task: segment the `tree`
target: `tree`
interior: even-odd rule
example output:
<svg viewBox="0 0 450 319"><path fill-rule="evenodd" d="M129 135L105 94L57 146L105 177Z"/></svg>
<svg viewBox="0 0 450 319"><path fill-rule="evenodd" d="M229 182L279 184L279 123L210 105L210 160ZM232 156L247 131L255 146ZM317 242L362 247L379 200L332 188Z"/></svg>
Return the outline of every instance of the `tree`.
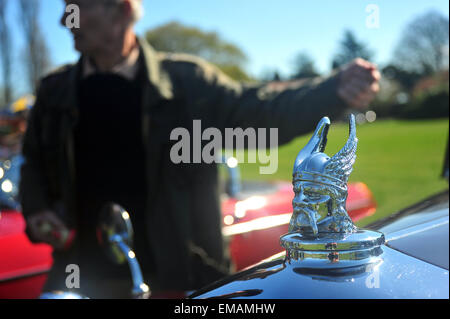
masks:
<svg viewBox="0 0 450 319"><path fill-rule="evenodd" d="M11 55L12 49L10 31L6 19L7 0L0 0L0 54L2 70L3 90L3 101L6 105L12 101L12 94L11 71L11 64L12 59Z"/></svg>
<svg viewBox="0 0 450 319"><path fill-rule="evenodd" d="M362 42L358 41L356 37L352 31L346 29L343 39L341 40L339 50L335 56L332 61L332 68L334 69L339 67L345 64L350 62L356 58L360 57L366 60L372 60L373 54L371 50L367 48L367 45Z"/></svg>
<svg viewBox="0 0 450 319"><path fill-rule="evenodd" d="M150 30L146 32L146 39L156 50L168 52L186 53L198 56L216 65L232 78L244 81L250 80L250 78L243 69L244 64L248 61L244 52L235 45L224 40L215 32L206 32L200 29L183 25L177 22L171 22Z"/></svg>
<svg viewBox="0 0 450 319"><path fill-rule="evenodd" d="M418 72L424 75L429 75L443 68L446 65L444 59L449 59L444 50L448 50L449 38L449 20L444 16L438 12L434 11L430 11L416 18L408 24L403 33L401 39L397 45L394 54L393 64L406 71L413 72Z"/></svg>
<svg viewBox="0 0 450 319"><path fill-rule="evenodd" d="M294 74L291 79L298 79L314 77L319 75L315 67L314 62L310 55L305 52L301 52L295 57L294 62Z"/></svg>
<svg viewBox="0 0 450 319"><path fill-rule="evenodd" d="M284 80L280 73L280 71L276 69L268 67L265 67L260 73L257 78L258 78L259 81L264 82L277 82L282 81Z"/></svg>
<svg viewBox="0 0 450 319"><path fill-rule="evenodd" d="M408 91L410 91L415 85L422 77L422 74L416 71L407 71L393 64L389 64L382 69L383 76L390 80L397 81L402 87Z"/></svg>
<svg viewBox="0 0 450 319"><path fill-rule="evenodd" d="M21 23L23 27L23 31L26 42L25 55L26 64L30 88L35 92L40 79L48 69L50 66L50 61L49 52L44 38L40 30L38 16L39 18L40 4L39 0L20 0L21 18Z"/></svg>

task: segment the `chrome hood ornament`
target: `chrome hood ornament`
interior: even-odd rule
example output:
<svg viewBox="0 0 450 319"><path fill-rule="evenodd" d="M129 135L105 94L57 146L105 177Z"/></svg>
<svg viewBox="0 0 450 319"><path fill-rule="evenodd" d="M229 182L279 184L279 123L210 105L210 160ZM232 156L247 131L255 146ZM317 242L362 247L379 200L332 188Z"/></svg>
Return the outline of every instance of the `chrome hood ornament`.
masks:
<svg viewBox="0 0 450 319"><path fill-rule="evenodd" d="M356 159L357 143L355 117L351 114L349 122L349 136L345 146L331 158L324 153L327 141L327 136L330 124L329 118L325 117L320 121L312 137L308 143L299 153L294 164L293 175L293 186L295 194L293 201L293 213L289 227L289 233L281 237L281 245L288 250L288 258L301 259L326 259L334 264L340 260L354 260L356 251L360 251L358 259L363 259L374 254L384 242L384 237L382 233L359 230L353 223L346 210L347 190L347 183Z"/></svg>
<svg viewBox="0 0 450 319"><path fill-rule="evenodd" d="M355 118L351 114L350 121L350 131L348 140L344 147L335 155L331 158L324 153L327 141L327 136L330 124L330 120L326 117L321 120L308 144L299 152L294 165L293 176L293 181L295 196L293 202L293 214L290 224L290 232L298 231L316 236L321 232L350 233L354 231L355 227L347 213L345 205L347 197L347 182L355 161L357 144Z"/></svg>

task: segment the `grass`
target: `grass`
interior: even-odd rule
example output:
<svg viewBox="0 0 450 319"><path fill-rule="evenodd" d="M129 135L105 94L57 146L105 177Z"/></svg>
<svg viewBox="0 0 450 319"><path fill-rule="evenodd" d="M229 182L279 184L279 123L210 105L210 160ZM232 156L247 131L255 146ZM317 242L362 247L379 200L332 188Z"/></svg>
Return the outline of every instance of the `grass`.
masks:
<svg viewBox="0 0 450 319"><path fill-rule="evenodd" d="M361 221L357 226L363 226L375 220L386 216L415 203L448 187L448 183L440 177L443 165L445 150L448 136L449 122L447 118L437 120L408 121L388 120L380 120L370 124L359 125L356 130L359 141L357 153L357 160L354 166L354 170L350 178L350 182L361 181L367 184L373 193L378 205L377 212L372 216ZM292 169L294 161L300 149L308 142L310 134L296 139L290 143L279 148L278 171L272 175L259 175L260 164L241 164L242 178L250 180L291 180ZM328 144L325 152L332 157L346 142L348 135L348 126L344 124L332 124L328 136Z"/></svg>

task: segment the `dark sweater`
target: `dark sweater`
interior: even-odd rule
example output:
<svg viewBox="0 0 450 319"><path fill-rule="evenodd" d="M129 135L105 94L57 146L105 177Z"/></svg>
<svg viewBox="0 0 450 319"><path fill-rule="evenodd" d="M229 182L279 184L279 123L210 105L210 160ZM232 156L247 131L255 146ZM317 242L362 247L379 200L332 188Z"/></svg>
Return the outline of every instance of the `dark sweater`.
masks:
<svg viewBox="0 0 450 319"><path fill-rule="evenodd" d="M110 201L116 202L129 211L135 232L136 250L142 260L147 259L142 254L148 255L145 236L144 206L146 197L145 164L145 155L142 137L141 110L141 81L129 81L120 76L112 74L98 74L85 78L79 82L78 100L79 108L79 119L75 130L76 178L80 224L80 238L84 254L92 258L98 258L99 251L95 231L98 221L98 212L103 204ZM108 261L101 260L105 267L112 268ZM86 249L91 252L86 254Z"/></svg>

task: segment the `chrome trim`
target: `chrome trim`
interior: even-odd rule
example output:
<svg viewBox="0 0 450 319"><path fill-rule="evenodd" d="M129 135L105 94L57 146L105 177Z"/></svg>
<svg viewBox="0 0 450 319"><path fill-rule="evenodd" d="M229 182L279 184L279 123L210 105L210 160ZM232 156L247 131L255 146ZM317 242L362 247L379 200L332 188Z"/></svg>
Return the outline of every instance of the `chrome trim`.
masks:
<svg viewBox="0 0 450 319"><path fill-rule="evenodd" d="M119 248L126 258L131 272L132 277L133 285L132 291L133 297L144 297L150 293L150 289L144 282L143 277L140 266L136 258L134 251L127 245L125 243L121 235L114 234L110 237L110 241L115 244Z"/></svg>
<svg viewBox="0 0 450 319"><path fill-rule="evenodd" d="M359 230L352 234L330 233L322 233L317 237L313 238L297 233L291 233L284 236L283 247L289 250L308 251L350 251L371 248L376 246L380 246L385 243L384 235L378 232L373 231Z"/></svg>
<svg viewBox="0 0 450 319"><path fill-rule="evenodd" d="M70 292L57 291L55 292L43 293L39 298L39 299L56 300L61 300L65 299L72 300L78 300L89 299L89 298L82 295Z"/></svg>
<svg viewBox="0 0 450 319"><path fill-rule="evenodd" d="M293 185L295 196L292 203L293 211L288 233L280 238L280 245L286 249L286 261L290 263L294 261L300 262L303 267L328 268L341 268L357 266L368 263L376 263L381 261L383 252L382 245L386 242L383 234L376 231L358 230L348 215L346 208L346 203L348 192L347 182L356 158L357 143L355 117L351 114L349 122L349 137L344 147L335 155L331 158L322 152L325 150L330 120L326 117L321 120L308 144L299 153L294 164L293 175Z"/></svg>
<svg viewBox="0 0 450 319"><path fill-rule="evenodd" d="M105 204L100 211L99 219L100 221L98 230L101 230L101 243L106 244L106 251L115 263L120 264L127 262L131 272L133 285L132 290L132 297L135 299L148 299L150 296L150 289L144 282L140 266L137 260L134 252L131 248L133 243L133 229L129 213L121 206L115 203L110 202Z"/></svg>
<svg viewBox="0 0 450 319"><path fill-rule="evenodd" d="M303 267L332 268L342 268L364 264L377 262L381 260L383 252L382 246L385 242L384 235L378 232L362 230L358 230L356 233L348 234L320 234L320 237L314 238L308 237L304 237L300 234L287 234L281 238L281 244L286 250L286 259L289 264L292 260L301 261Z"/></svg>
<svg viewBox="0 0 450 319"><path fill-rule="evenodd" d="M347 182L356 158L357 143L355 117L351 115L349 121L349 136L347 142L343 148L331 158L323 152L326 146L330 121L326 116L321 120L309 142L299 153L295 161L293 172L293 188L295 195L293 202L293 213L289 229L289 233L299 232L304 234L308 233L315 237L322 233L353 233L356 228L346 210L346 202L348 194Z"/></svg>

